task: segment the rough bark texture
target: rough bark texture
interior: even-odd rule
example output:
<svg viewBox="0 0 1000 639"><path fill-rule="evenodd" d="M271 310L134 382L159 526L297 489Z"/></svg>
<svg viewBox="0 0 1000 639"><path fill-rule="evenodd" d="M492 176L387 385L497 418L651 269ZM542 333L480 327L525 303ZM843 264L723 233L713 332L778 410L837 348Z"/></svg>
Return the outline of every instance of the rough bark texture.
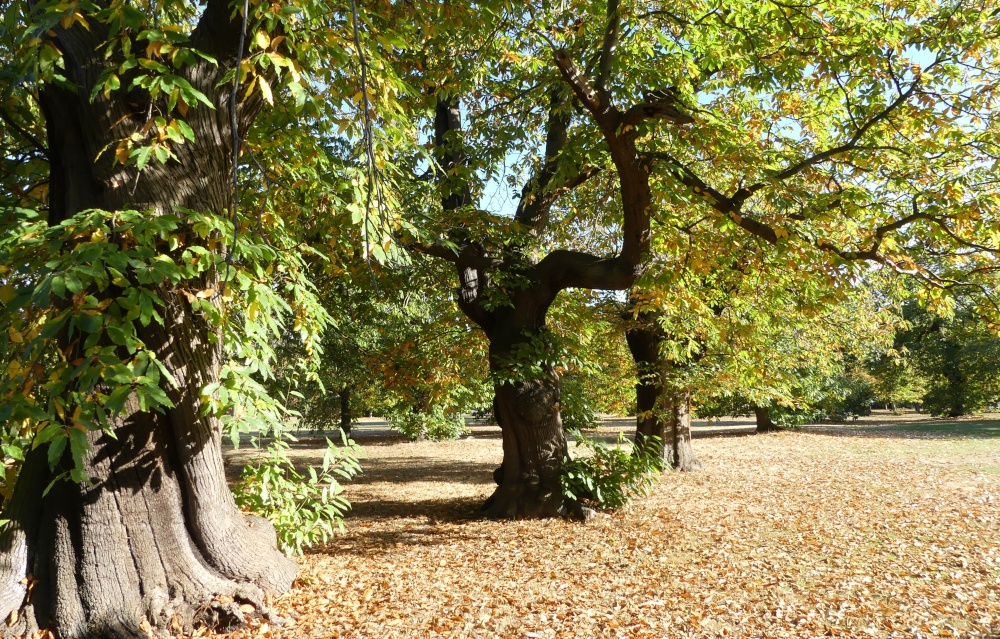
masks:
<svg viewBox="0 0 1000 639"><path fill-rule="evenodd" d="M753 408L756 421L756 433L764 433L776 431L777 427L771 418L769 407L755 406Z"/></svg>
<svg viewBox="0 0 1000 639"><path fill-rule="evenodd" d="M494 412L503 436L503 463L493 477L499 486L484 506L485 515L494 518L534 518L556 516L563 513L563 500L560 483L560 473L563 461L568 455L568 447L559 412L560 392L559 378L554 370L547 369L542 376L530 379L517 379L495 385ZM492 372L501 380L510 375L509 365L512 347L527 340L525 336L513 341L494 334L491 338L490 359Z"/></svg>
<svg viewBox="0 0 1000 639"><path fill-rule="evenodd" d="M287 590L295 577L296 565L276 550L274 530L267 521L241 515L225 481L219 420L201 414L200 389L218 378L222 362L221 334L194 313L180 291L160 288L165 325L142 327L139 336L178 382L178 389L166 389L176 407L163 413L142 413L134 398L110 421L115 438L101 432L88 433L90 448L83 465L90 484L56 481L43 497L42 491L61 468L51 471L43 448L27 459L4 517L12 521L0 534L0 619L17 621L1 632L10 635L49 627L62 639L89 637L146 637L148 628L162 635L179 633L200 622L227 629L245 621L238 603L248 602L264 612L264 592ZM202 64L183 70L191 84L213 98L217 109L193 108L187 118L198 139L174 149L180 161L162 165L153 163L142 174L113 163L112 153L99 152L142 126L149 110L142 105L143 95L115 95L89 100L90 90L105 65L118 62L99 58L102 25L95 19L89 28L58 28L51 37L64 55L67 77L81 89L76 93L48 85L39 98L48 129L51 190L51 225L89 208L150 210L152 215L170 213L178 206L225 214L231 202L231 142L226 91L215 86L237 55L227 4L211 1L191 42L219 56L220 66ZM239 106L238 123L245 129L255 115L260 99L252 98ZM218 275L210 272L199 285L214 286Z"/></svg>
<svg viewBox="0 0 1000 639"><path fill-rule="evenodd" d="M666 466L683 471L702 470L702 464L695 456L691 440L690 409L691 394L689 389L670 384L670 363L661 357L660 345L665 337L656 322L647 317L642 323L632 324L626 334L627 343L637 367L639 377L636 386L637 412L637 425L635 437L635 451L661 456Z"/></svg>

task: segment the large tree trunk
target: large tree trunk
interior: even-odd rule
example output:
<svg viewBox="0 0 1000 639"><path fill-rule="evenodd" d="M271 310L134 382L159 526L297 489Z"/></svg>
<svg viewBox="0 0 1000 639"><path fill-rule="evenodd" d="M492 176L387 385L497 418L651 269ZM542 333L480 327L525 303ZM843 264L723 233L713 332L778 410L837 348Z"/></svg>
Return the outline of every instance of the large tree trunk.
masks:
<svg viewBox="0 0 1000 639"><path fill-rule="evenodd" d="M264 592L288 590L296 574L296 565L277 550L273 527L266 521L240 514L225 480L219 419L201 414L200 389L218 379L223 356L221 333L192 311L182 292L163 285L155 292L164 302L164 325L137 326L140 338L179 383L176 389L166 389L175 407L164 412L141 412L134 395L120 414L110 417L112 435L91 430L83 469L91 481L80 485L56 477L70 464L67 454L54 471L49 468L44 447L33 452L25 462L4 517L11 521L0 533L0 616L7 635L49 627L62 639L90 637L146 637L146 628L175 635L200 622L228 629L245 621L239 603L249 603L264 612ZM174 147L180 161L153 165L141 174L112 163L112 153L99 153L141 124L124 97L87 99L102 66L93 58L95 47L87 32L76 26L73 37L59 37L68 76L81 89L76 93L48 86L42 93L41 102L48 130L51 190L50 225L88 208L149 210L153 215L174 212L178 206L225 215L232 198L230 142L225 94L215 88L226 64L189 69L191 83L216 99L216 110L192 109L187 120L198 136L195 142ZM196 286L218 287L217 274L209 271ZM248 126L255 109L240 107L240 125ZM228 6L215 4L221 20L229 21Z"/></svg>
<svg viewBox="0 0 1000 639"><path fill-rule="evenodd" d="M486 515L493 518L531 518L552 517L565 513L560 478L563 461L568 457L568 447L560 415L560 381L556 371L544 366L543 374L529 379L512 379L495 384L494 412L503 436L503 463L494 476L498 487L483 507ZM516 324L509 320L490 333L490 370L498 380L510 379L512 349L539 334L535 332L522 333L515 328Z"/></svg>
<svg viewBox="0 0 1000 639"><path fill-rule="evenodd" d="M661 356L661 343L665 338L656 321L646 317L644 322L631 325L626 333L627 344L636 364L638 375L636 386L637 424L635 439L635 450L637 454L653 454L663 459L664 465L682 471L694 471L702 469L702 465L695 455L691 441L690 410L690 390L671 383L671 364Z"/></svg>

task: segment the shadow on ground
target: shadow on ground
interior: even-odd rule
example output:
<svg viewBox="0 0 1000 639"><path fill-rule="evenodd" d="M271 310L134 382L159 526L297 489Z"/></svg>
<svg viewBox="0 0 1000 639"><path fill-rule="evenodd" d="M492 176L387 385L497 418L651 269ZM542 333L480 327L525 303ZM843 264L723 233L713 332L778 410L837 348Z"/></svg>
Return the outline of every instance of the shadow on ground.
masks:
<svg viewBox="0 0 1000 639"><path fill-rule="evenodd" d="M471 462L459 460L440 460L423 457L396 457L389 459L362 459L362 466L365 471L351 482L355 484L368 484L378 482L386 482L396 484L412 482L438 482L476 484L493 484L492 474L497 465L493 463Z"/></svg>
<svg viewBox="0 0 1000 639"><path fill-rule="evenodd" d="M425 519L429 525L448 522L455 523L466 522L483 518L481 509L484 499L477 497L448 497L450 498L409 500L389 500L383 499L355 502L345 519Z"/></svg>

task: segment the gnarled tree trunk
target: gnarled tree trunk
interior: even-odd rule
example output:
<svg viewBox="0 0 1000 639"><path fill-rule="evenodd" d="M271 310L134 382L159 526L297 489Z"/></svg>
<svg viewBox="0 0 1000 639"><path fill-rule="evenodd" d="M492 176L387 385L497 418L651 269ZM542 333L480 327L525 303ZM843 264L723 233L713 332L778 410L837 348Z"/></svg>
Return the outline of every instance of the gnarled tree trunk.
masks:
<svg viewBox="0 0 1000 639"><path fill-rule="evenodd" d="M490 360L492 373L496 376L494 408L497 421L503 435L503 462L493 477L499 486L483 507L486 515L495 518L527 518L552 517L563 513L563 499L560 482L560 474L563 461L569 453L560 415L560 382L556 372L547 366L541 376L501 381L510 376L511 349L517 344L527 342L532 334L516 336L508 332L491 335Z"/></svg>
<svg viewBox="0 0 1000 639"><path fill-rule="evenodd" d="M691 441L690 408L691 390L671 384L670 363L662 357L660 350L661 344L665 337L653 318L647 315L631 325L626 332L626 340L637 367L638 377L636 385L637 413L637 425L635 437L635 451L640 454L652 454L662 458L665 465L681 471L696 471L702 468L701 462L696 458Z"/></svg>
<svg viewBox="0 0 1000 639"><path fill-rule="evenodd" d="M296 574L296 565L277 550L273 527L263 519L244 516L237 508L224 474L219 420L201 413L200 389L218 379L223 356L221 333L192 311L182 292L163 285L156 293L164 302L164 325L137 326L140 339L179 383L177 388L166 390L175 407L164 412L141 412L134 396L110 422L113 436L101 431L89 432L83 471L92 481L80 485L58 478L47 493L42 492L70 462L67 454L52 471L42 447L27 458L4 517L11 521L0 533L0 616L6 627L0 634L23 634L38 628L50 628L62 639L90 637L145 637L148 629L175 635L201 622L229 629L245 621L238 605L246 601L264 612L264 592L288 590ZM113 153L102 151L143 126L149 108L128 103L142 95L89 96L103 68L119 62L101 58L99 20L88 30L76 25L49 33L64 57L66 77L80 89L74 92L48 85L40 100L47 126L50 164L50 225L88 208L149 210L152 215L171 213L181 207L225 215L231 203L232 135L228 121L228 91L216 85L238 56L228 3L211 0L191 43L219 56L219 65L200 64L178 71L214 101L216 109L193 108L186 118L197 140L173 148L179 160L163 164L153 162L140 174L113 162ZM238 125L245 130L259 108L259 95L238 105ZM218 286L218 274L209 271L197 285L207 288Z"/></svg>

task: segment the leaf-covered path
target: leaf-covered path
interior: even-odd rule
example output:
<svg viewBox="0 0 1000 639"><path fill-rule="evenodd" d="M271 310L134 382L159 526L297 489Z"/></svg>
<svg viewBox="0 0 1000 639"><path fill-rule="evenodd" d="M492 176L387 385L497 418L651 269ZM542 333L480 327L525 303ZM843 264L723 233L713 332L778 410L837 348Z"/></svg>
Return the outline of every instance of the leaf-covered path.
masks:
<svg viewBox="0 0 1000 639"><path fill-rule="evenodd" d="M998 637L1000 627L1000 422L960 422L943 426L924 423L810 428L770 435L701 438L694 445L707 470L694 474L665 473L652 495L623 512L601 516L586 524L557 521L492 522L476 519L476 507L493 489L490 472L501 459L499 432L479 427L472 438L443 444L402 442L388 436L366 442L365 477L347 490L356 507L344 536L300 560L302 571L296 588L277 602L278 612L294 617L289 625L239 634L292 637L798 637Z"/></svg>

